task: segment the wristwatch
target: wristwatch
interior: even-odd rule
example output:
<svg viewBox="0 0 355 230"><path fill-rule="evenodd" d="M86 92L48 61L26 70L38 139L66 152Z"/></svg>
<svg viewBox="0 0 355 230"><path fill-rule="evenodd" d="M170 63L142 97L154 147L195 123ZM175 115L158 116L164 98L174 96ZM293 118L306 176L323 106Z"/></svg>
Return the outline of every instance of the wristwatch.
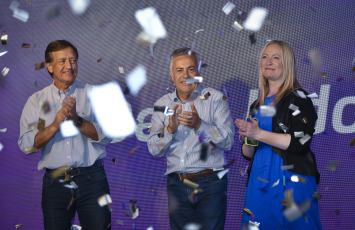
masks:
<svg viewBox="0 0 355 230"><path fill-rule="evenodd" d="M75 126L79 128L80 127L82 126L83 122L83 118L79 116L77 116L77 119L75 121Z"/></svg>

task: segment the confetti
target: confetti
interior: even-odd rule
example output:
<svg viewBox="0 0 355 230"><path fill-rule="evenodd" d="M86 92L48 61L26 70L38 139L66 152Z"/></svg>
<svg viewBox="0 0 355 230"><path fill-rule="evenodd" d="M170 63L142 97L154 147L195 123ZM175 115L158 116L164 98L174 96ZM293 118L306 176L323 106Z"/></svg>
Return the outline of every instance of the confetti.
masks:
<svg viewBox="0 0 355 230"><path fill-rule="evenodd" d="M308 94L307 97L312 98L317 98L318 97L317 93L311 93L313 94Z"/></svg>
<svg viewBox="0 0 355 230"><path fill-rule="evenodd" d="M1 72L2 76L5 77L8 73L10 69L6 67L5 66Z"/></svg>
<svg viewBox="0 0 355 230"><path fill-rule="evenodd" d="M15 1L11 2L11 3L9 7L12 11L13 11L19 7L20 3L16 1Z"/></svg>
<svg viewBox="0 0 355 230"><path fill-rule="evenodd" d="M297 138L300 138L304 136L304 132L302 131L298 132L294 132L294 136Z"/></svg>
<svg viewBox="0 0 355 230"><path fill-rule="evenodd" d="M290 104L288 108L294 111L296 111L300 108L299 107L292 104Z"/></svg>
<svg viewBox="0 0 355 230"><path fill-rule="evenodd" d="M230 170L228 169L224 169L226 170L223 170L217 173L218 178L221 179L223 178L225 174Z"/></svg>
<svg viewBox="0 0 355 230"><path fill-rule="evenodd" d="M233 165L235 163L236 159L233 159L226 165L222 167L226 169L230 167L232 166L230 165Z"/></svg>
<svg viewBox="0 0 355 230"><path fill-rule="evenodd" d="M243 211L245 213L250 216L253 214L248 208L244 208Z"/></svg>
<svg viewBox="0 0 355 230"><path fill-rule="evenodd" d="M75 15L82 15L87 9L90 4L90 0L68 0L69 5L72 11Z"/></svg>
<svg viewBox="0 0 355 230"><path fill-rule="evenodd" d="M250 225L258 227L260 224L260 223L249 220L249 229L252 230L250 226ZM254 228L253 227L253 229L254 229ZM257 227L257 229L258 229L258 228Z"/></svg>
<svg viewBox="0 0 355 230"><path fill-rule="evenodd" d="M203 77L199 76L195 76L194 78L187 78L186 80L186 84L201 83L203 82Z"/></svg>
<svg viewBox="0 0 355 230"><path fill-rule="evenodd" d="M202 95L199 97L201 100L208 99L211 94L210 93L210 92L205 93L207 94Z"/></svg>
<svg viewBox="0 0 355 230"><path fill-rule="evenodd" d="M7 130L7 128L2 128L4 129L0 129L0 133L1 132L5 133Z"/></svg>
<svg viewBox="0 0 355 230"><path fill-rule="evenodd" d="M141 88L146 84L147 79L146 74L146 70L144 66L140 65L138 65L130 72L126 79L126 82L129 89L130 94L131 94L134 96L136 96Z"/></svg>
<svg viewBox="0 0 355 230"><path fill-rule="evenodd" d="M31 44L23 43L22 42L21 48L30 48Z"/></svg>
<svg viewBox="0 0 355 230"><path fill-rule="evenodd" d="M39 62L41 63L37 63L33 64L35 65L35 70L38 70L44 68L45 65L44 62Z"/></svg>
<svg viewBox="0 0 355 230"><path fill-rule="evenodd" d="M151 188L151 189L154 194L157 195L157 194L154 188L153 187L152 185Z"/></svg>
<svg viewBox="0 0 355 230"><path fill-rule="evenodd" d="M37 124L37 129L41 131L42 130L45 128L45 120L44 120L40 118L39 119L39 120Z"/></svg>
<svg viewBox="0 0 355 230"><path fill-rule="evenodd" d="M349 143L349 144L351 147L355 145L355 138L353 138Z"/></svg>
<svg viewBox="0 0 355 230"><path fill-rule="evenodd" d="M124 221L120 220L116 220L116 223L122 225L124 224Z"/></svg>
<svg viewBox="0 0 355 230"><path fill-rule="evenodd" d="M227 97L223 95L222 100L224 101L228 101L228 98Z"/></svg>
<svg viewBox="0 0 355 230"><path fill-rule="evenodd" d="M201 225L193 223L188 223L190 224L185 225L183 229L186 230L200 230L201 229Z"/></svg>
<svg viewBox="0 0 355 230"><path fill-rule="evenodd" d="M207 157L208 147L208 145L204 142L201 143L200 159L200 160L205 161L206 161Z"/></svg>
<svg viewBox="0 0 355 230"><path fill-rule="evenodd" d="M257 34L253 33L249 35L249 39L252 45L256 43L256 35Z"/></svg>
<svg viewBox="0 0 355 230"><path fill-rule="evenodd" d="M151 226L146 229L147 230L154 230L152 226Z"/></svg>
<svg viewBox="0 0 355 230"><path fill-rule="evenodd" d="M272 188L278 185L280 180L279 178L275 183L271 186Z"/></svg>
<svg viewBox="0 0 355 230"><path fill-rule="evenodd" d="M239 168L239 171L242 177L243 176L247 173L247 168L248 170L249 165L246 165L245 169L243 169Z"/></svg>
<svg viewBox="0 0 355 230"><path fill-rule="evenodd" d="M73 198L75 197L72 197L68 205L66 210L68 211L72 205L75 199Z"/></svg>
<svg viewBox="0 0 355 230"><path fill-rule="evenodd" d="M312 196L316 198L317 200L321 200L322 196L322 194L321 196L318 192L314 192Z"/></svg>
<svg viewBox="0 0 355 230"><path fill-rule="evenodd" d="M80 230L83 228L80 226L76 225L72 225L70 230Z"/></svg>
<svg viewBox="0 0 355 230"><path fill-rule="evenodd" d="M339 215L340 214L340 210L336 209L338 210L335 210L336 215Z"/></svg>
<svg viewBox="0 0 355 230"><path fill-rule="evenodd" d="M238 31L241 31L243 28L242 24L241 26L237 21L235 21L232 26L232 27Z"/></svg>
<svg viewBox="0 0 355 230"><path fill-rule="evenodd" d="M310 208L311 204L309 200L307 200L302 203L298 205L297 205L294 203L283 212L284 216L291 222L297 219L303 215L305 211L306 211Z"/></svg>
<svg viewBox="0 0 355 230"><path fill-rule="evenodd" d="M200 33L198 32L203 32L204 30L205 29L200 29L196 31L195 30L195 34Z"/></svg>
<svg viewBox="0 0 355 230"><path fill-rule="evenodd" d="M73 181L71 181L70 184L65 184L64 187L72 189L77 189L78 188L77 184Z"/></svg>
<svg viewBox="0 0 355 230"><path fill-rule="evenodd" d="M252 9L244 23L244 25L245 29L256 32L260 30L268 13L268 10L265 8L260 7L256 7Z"/></svg>
<svg viewBox="0 0 355 230"><path fill-rule="evenodd" d="M24 22L27 22L29 18L29 13L27 11L19 9L20 8L15 8L17 9L13 10L13 15L12 15L13 17L18 19Z"/></svg>
<svg viewBox="0 0 355 230"><path fill-rule="evenodd" d="M284 171L285 170L289 170L294 168L294 165L283 165L282 167L281 165L281 170Z"/></svg>
<svg viewBox="0 0 355 230"><path fill-rule="evenodd" d="M308 123L308 121L306 117L302 118L300 118L303 123L306 124Z"/></svg>
<svg viewBox="0 0 355 230"><path fill-rule="evenodd" d="M260 115L263 117L272 117L276 114L276 110L275 106L273 106L261 105L260 108Z"/></svg>
<svg viewBox="0 0 355 230"><path fill-rule="evenodd" d="M115 165L118 161L117 159L113 158L112 160Z"/></svg>
<svg viewBox="0 0 355 230"><path fill-rule="evenodd" d="M220 133L216 130L213 128L212 127L211 132L215 133L214 134L214 137L212 138L217 139L220 135Z"/></svg>
<svg viewBox="0 0 355 230"><path fill-rule="evenodd" d="M199 186L199 184L193 182L187 179L184 179L183 182L184 184L194 189L197 189Z"/></svg>
<svg viewBox="0 0 355 230"><path fill-rule="evenodd" d="M219 32L222 38L225 36L223 34L220 28L219 31Z"/></svg>
<svg viewBox="0 0 355 230"><path fill-rule="evenodd" d="M332 161L327 164L326 169L327 169L331 171L335 171L339 164L339 161Z"/></svg>
<svg viewBox="0 0 355 230"><path fill-rule="evenodd" d="M127 136L134 133L136 124L131 111L127 104L120 87L117 82L110 82L103 85L97 86L92 87L88 94L94 113L98 122L106 135L112 138L121 137Z"/></svg>
<svg viewBox="0 0 355 230"><path fill-rule="evenodd" d="M51 176L55 179L56 179L64 175L69 169L67 166L64 166L60 167L56 169L51 172Z"/></svg>
<svg viewBox="0 0 355 230"><path fill-rule="evenodd" d="M307 134L305 134L300 140L299 138L299 142L303 145L311 139L311 136Z"/></svg>
<svg viewBox="0 0 355 230"><path fill-rule="evenodd" d="M0 48L0 57L6 54L8 51L2 48L1 50Z"/></svg>
<svg viewBox="0 0 355 230"><path fill-rule="evenodd" d="M286 133L288 129L288 127L286 127L283 123L279 123L279 127L285 132L283 133Z"/></svg>
<svg viewBox="0 0 355 230"><path fill-rule="evenodd" d="M15 227L17 229L23 226L21 225L23 224L16 224Z"/></svg>
<svg viewBox="0 0 355 230"><path fill-rule="evenodd" d="M135 13L135 17L137 21L143 29L143 30L150 38L155 39L165 38L167 35L167 33L161 20L155 8L151 7L146 8L141 10L137 10Z"/></svg>
<svg viewBox="0 0 355 230"><path fill-rule="evenodd" d="M45 114L49 112L50 110L50 106L48 102L46 101L42 102L39 103L39 104L42 109L44 113Z"/></svg>
<svg viewBox="0 0 355 230"><path fill-rule="evenodd" d="M72 137L73 137L80 134L80 131L78 129L74 124L73 120L65 120L67 121L63 121L60 125L60 131L63 138Z"/></svg>
<svg viewBox="0 0 355 230"><path fill-rule="evenodd" d="M298 97L299 95L300 97L305 99L306 97L306 96L303 91L297 90Z"/></svg>
<svg viewBox="0 0 355 230"><path fill-rule="evenodd" d="M291 177L291 181L295 182L299 182L306 183L306 179L303 177L294 175L292 176Z"/></svg>
<svg viewBox="0 0 355 230"><path fill-rule="evenodd" d="M111 211L111 205L110 205L112 202L112 200L109 194L106 194L98 198L98 203L100 206L101 207L105 206L107 205L109 210Z"/></svg>
<svg viewBox="0 0 355 230"><path fill-rule="evenodd" d="M3 45L7 45L8 35L9 34L2 34L1 37L1 44Z"/></svg>
<svg viewBox="0 0 355 230"><path fill-rule="evenodd" d="M113 222L109 223L107 227L105 228L107 228L111 227L112 223Z"/></svg>
<svg viewBox="0 0 355 230"><path fill-rule="evenodd" d="M257 179L266 183L270 183L268 181L263 178L259 177L257 177Z"/></svg>
<svg viewBox="0 0 355 230"><path fill-rule="evenodd" d="M39 150L33 147L29 148L24 149L25 154L30 154L34 153L38 151Z"/></svg>
<svg viewBox="0 0 355 230"><path fill-rule="evenodd" d="M130 211L131 215L131 219L134 219L138 217L139 215L139 208L138 208L133 204L129 206Z"/></svg>
<svg viewBox="0 0 355 230"><path fill-rule="evenodd" d="M131 150L130 151L129 153L132 154L136 152L141 146L139 145L135 147Z"/></svg>
<svg viewBox="0 0 355 230"><path fill-rule="evenodd" d="M231 2L228 2L223 6L222 11L227 15L235 8L235 4Z"/></svg>
<svg viewBox="0 0 355 230"><path fill-rule="evenodd" d="M98 58L100 59L96 60L97 63L99 63L104 59L102 58Z"/></svg>
<svg viewBox="0 0 355 230"><path fill-rule="evenodd" d="M297 110L292 113L293 116L298 116L296 115L300 114L300 110Z"/></svg>
<svg viewBox="0 0 355 230"><path fill-rule="evenodd" d="M119 72L122 74L124 74L124 68L123 67L119 67Z"/></svg>
<svg viewBox="0 0 355 230"><path fill-rule="evenodd" d="M205 134L203 130L199 137L199 142L201 143L204 139L206 135Z"/></svg>
<svg viewBox="0 0 355 230"><path fill-rule="evenodd" d="M318 49L313 49L309 51L308 55L310 60L311 60L314 70L315 71L317 75L323 76L324 74L322 70L323 70L322 60L321 55Z"/></svg>

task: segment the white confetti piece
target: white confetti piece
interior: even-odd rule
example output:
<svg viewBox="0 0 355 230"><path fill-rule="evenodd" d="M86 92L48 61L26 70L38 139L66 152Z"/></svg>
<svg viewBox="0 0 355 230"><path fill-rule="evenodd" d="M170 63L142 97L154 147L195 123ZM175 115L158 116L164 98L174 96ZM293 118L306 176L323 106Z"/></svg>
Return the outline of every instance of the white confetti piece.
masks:
<svg viewBox="0 0 355 230"><path fill-rule="evenodd" d="M275 183L271 186L272 188L278 185L280 180L279 178Z"/></svg>
<svg viewBox="0 0 355 230"><path fill-rule="evenodd" d="M304 132L302 131L298 132L294 132L294 136L297 138L300 138L304 136Z"/></svg>
<svg viewBox="0 0 355 230"><path fill-rule="evenodd" d="M300 108L298 106L291 104L290 104L288 108L294 111L298 110Z"/></svg>
<svg viewBox="0 0 355 230"><path fill-rule="evenodd" d="M81 15L86 11L90 4L90 0L68 0L69 6L70 6L73 13L77 15Z"/></svg>
<svg viewBox="0 0 355 230"><path fill-rule="evenodd" d="M261 105L260 108L260 115L263 117L272 117L276 114L276 110L275 106L273 106Z"/></svg>
<svg viewBox="0 0 355 230"><path fill-rule="evenodd" d="M306 96L303 91L297 90L298 95L302 98L306 98Z"/></svg>
<svg viewBox="0 0 355 230"><path fill-rule="evenodd" d="M281 170L284 171L285 170L289 170L294 168L294 165L283 165L282 167L281 165Z"/></svg>
<svg viewBox="0 0 355 230"><path fill-rule="evenodd" d="M108 205L112 203L112 200L109 194L106 194L98 198L98 203L100 206L101 207Z"/></svg>
<svg viewBox="0 0 355 230"><path fill-rule="evenodd" d="M8 51L2 48L1 50L0 48L0 57L6 54Z"/></svg>
<svg viewBox="0 0 355 230"><path fill-rule="evenodd" d="M241 26L237 21L235 21L232 26L232 27L238 31L241 31L243 28L242 24Z"/></svg>
<svg viewBox="0 0 355 230"><path fill-rule="evenodd" d="M135 130L136 123L132 115L132 113L126 101L119 85L115 82L110 82L100 86L94 86L88 93L88 94L93 110L98 122L106 135L112 138L120 137L124 137L132 134Z"/></svg>
<svg viewBox="0 0 355 230"><path fill-rule="evenodd" d="M311 204L309 200L307 200L299 205L298 205L294 203L283 212L284 216L291 222L297 219L302 216L304 212L308 210L310 208Z"/></svg>
<svg viewBox="0 0 355 230"><path fill-rule="evenodd" d="M195 76L194 78L187 78L186 80L186 84L201 83L203 82L203 77L199 76Z"/></svg>
<svg viewBox="0 0 355 230"><path fill-rule="evenodd" d="M256 32L260 30L268 13L268 10L265 8L260 7L256 7L252 9L244 23L244 28L248 30Z"/></svg>
<svg viewBox="0 0 355 230"><path fill-rule="evenodd" d="M0 129L0 133L1 132L5 133L7 130L7 128L2 128L4 129Z"/></svg>
<svg viewBox="0 0 355 230"><path fill-rule="evenodd" d="M135 11L135 17L137 21L141 26L146 34L150 37L154 39L164 38L168 35L161 20L159 16L154 7L150 7L140 10Z"/></svg>
<svg viewBox="0 0 355 230"><path fill-rule="evenodd" d="M1 72L1 73L4 77L8 74L9 70L9 68L5 67L4 67L2 71Z"/></svg>
<svg viewBox="0 0 355 230"><path fill-rule="evenodd" d="M24 22L27 22L29 18L29 13L27 11L19 9L20 8L16 8L13 12L13 16L12 14L13 17L18 19Z"/></svg>
<svg viewBox="0 0 355 230"><path fill-rule="evenodd" d="M222 179L224 176L229 170L230 169L225 169L225 170L218 172L217 175L219 179Z"/></svg>
<svg viewBox="0 0 355 230"><path fill-rule="evenodd" d="M301 111L297 109L297 110L292 113L293 116L295 116L301 113Z"/></svg>
<svg viewBox="0 0 355 230"><path fill-rule="evenodd" d="M303 146L307 141L311 139L310 135L306 134L306 135L302 137L299 141Z"/></svg>
<svg viewBox="0 0 355 230"><path fill-rule="evenodd" d="M136 96L141 88L146 84L146 70L144 66L140 65L139 65L136 67L130 72L126 79L126 82L129 89L129 91L132 95Z"/></svg>
<svg viewBox="0 0 355 230"><path fill-rule="evenodd" d="M66 138L67 137L72 137L78 135L80 132L76 126L75 126L73 121L71 120L66 120L68 121L63 121L60 125L60 129L62 137Z"/></svg>
<svg viewBox="0 0 355 230"><path fill-rule="evenodd" d="M123 67L119 67L119 72L122 74L124 74L124 68Z"/></svg>
<svg viewBox="0 0 355 230"><path fill-rule="evenodd" d="M3 145L3 144L0 143L0 150L1 152L4 146Z"/></svg>
<svg viewBox="0 0 355 230"><path fill-rule="evenodd" d="M71 181L70 184L65 184L64 187L72 189L77 189L78 188L77 184L73 181Z"/></svg>
<svg viewBox="0 0 355 230"><path fill-rule="evenodd" d="M227 15L235 8L235 4L231 2L228 2L223 6L222 11Z"/></svg>
<svg viewBox="0 0 355 230"><path fill-rule="evenodd" d="M318 97L317 93L311 93L313 94L308 94L307 97L312 98L317 98Z"/></svg>

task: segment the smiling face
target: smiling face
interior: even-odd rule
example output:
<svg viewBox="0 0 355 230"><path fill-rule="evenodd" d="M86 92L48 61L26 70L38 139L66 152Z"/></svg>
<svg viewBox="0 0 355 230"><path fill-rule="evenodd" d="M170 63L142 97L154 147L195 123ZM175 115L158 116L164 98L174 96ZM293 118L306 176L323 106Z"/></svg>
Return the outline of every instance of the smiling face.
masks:
<svg viewBox="0 0 355 230"><path fill-rule="evenodd" d="M51 63L46 63L49 72L54 74L53 75L54 83L60 90L62 88L57 86L67 85L71 85L74 81L77 75L77 59L76 54L73 48L71 47L67 47L61 50L52 52L53 62Z"/></svg>
<svg viewBox="0 0 355 230"><path fill-rule="evenodd" d="M198 85L197 83L191 84L186 84L186 79L188 78L192 78L196 76L198 76L198 63L197 58L193 55L184 55L176 57L172 60L170 74L173 82L176 87L178 98L182 101L187 101L189 98L192 92L196 89Z"/></svg>
<svg viewBox="0 0 355 230"><path fill-rule="evenodd" d="M267 46L264 51L261 58L261 70L262 74L268 81L272 81L283 82L283 74L284 70L283 61L282 51L280 47L276 44L272 44L268 46Z"/></svg>

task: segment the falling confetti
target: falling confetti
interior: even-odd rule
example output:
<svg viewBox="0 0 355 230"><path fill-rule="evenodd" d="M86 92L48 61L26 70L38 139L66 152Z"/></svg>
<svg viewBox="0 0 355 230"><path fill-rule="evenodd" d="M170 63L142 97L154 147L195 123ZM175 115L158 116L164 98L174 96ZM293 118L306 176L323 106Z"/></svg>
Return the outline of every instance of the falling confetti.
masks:
<svg viewBox="0 0 355 230"><path fill-rule="evenodd" d="M339 161L331 161L331 163L330 161L326 167L326 169L330 170L331 171L335 171L339 164Z"/></svg>
<svg viewBox="0 0 355 230"><path fill-rule="evenodd" d="M39 62L41 63L37 63L33 64L35 65L35 70L38 70L44 68L45 65L44 62Z"/></svg>
<svg viewBox="0 0 355 230"><path fill-rule="evenodd" d="M31 44L23 43L22 42L21 48L30 48L31 46Z"/></svg>
<svg viewBox="0 0 355 230"><path fill-rule="evenodd" d="M3 45L7 45L8 35L9 34L2 34L1 37L1 44Z"/></svg>

